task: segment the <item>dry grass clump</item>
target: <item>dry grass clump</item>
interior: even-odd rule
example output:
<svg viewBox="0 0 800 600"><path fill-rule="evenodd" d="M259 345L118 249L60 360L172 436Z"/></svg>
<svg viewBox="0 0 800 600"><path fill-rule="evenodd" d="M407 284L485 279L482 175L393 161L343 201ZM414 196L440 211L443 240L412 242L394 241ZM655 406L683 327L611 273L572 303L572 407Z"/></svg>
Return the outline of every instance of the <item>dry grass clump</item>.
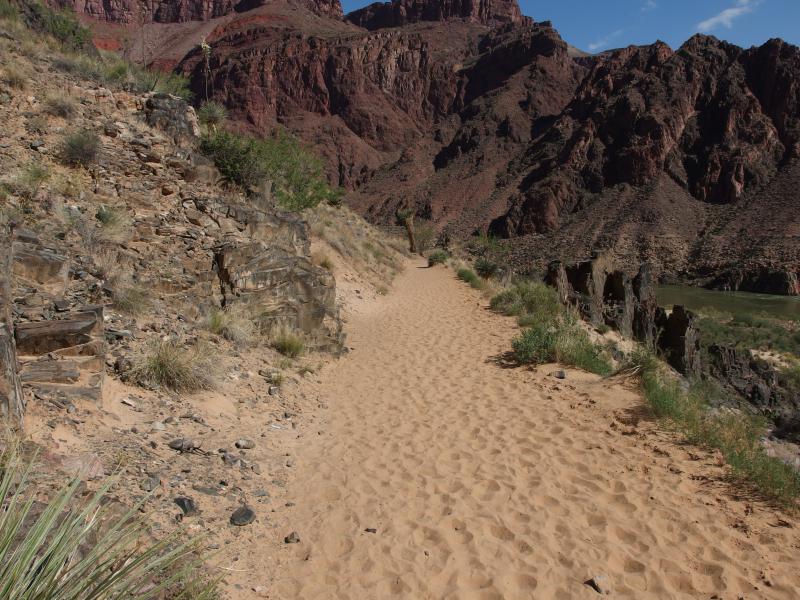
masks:
<svg viewBox="0 0 800 600"><path fill-rule="evenodd" d="M95 214L95 218L99 222L100 226L98 237L100 241L111 243L122 243L126 241L130 238L132 229L132 221L128 214L123 208L111 207L101 205Z"/></svg>
<svg viewBox="0 0 800 600"><path fill-rule="evenodd" d="M27 74L17 67L10 65L4 65L2 73L2 81L10 87L21 91L27 88L29 78Z"/></svg>
<svg viewBox="0 0 800 600"><path fill-rule="evenodd" d="M152 299L148 291L143 287L134 283L123 283L114 288L112 295L113 307L120 312L126 314L133 316L137 316L144 313L152 307Z"/></svg>
<svg viewBox="0 0 800 600"><path fill-rule="evenodd" d="M305 350L305 343L302 335L286 326L281 326L274 328L270 335L270 340L273 347L282 354L290 358L296 358L302 355Z"/></svg>
<svg viewBox="0 0 800 600"><path fill-rule="evenodd" d="M48 96L45 102L44 109L47 114L65 119L72 117L76 111L76 105L70 98L61 96Z"/></svg>
<svg viewBox="0 0 800 600"><path fill-rule="evenodd" d="M47 182L51 175L50 170L42 162L34 160L23 166L15 176L11 180L4 183L4 187L19 197L25 202L31 202L36 196L44 183Z"/></svg>
<svg viewBox="0 0 800 600"><path fill-rule="evenodd" d="M94 164L98 159L101 147L100 137L94 132L84 129L66 135L61 146L60 157L63 163L69 166L78 167L76 166L88 167Z"/></svg>
<svg viewBox="0 0 800 600"><path fill-rule="evenodd" d="M170 340L151 343L145 352L138 356L129 375L131 380L145 387L163 388L177 392L193 392L211 389L215 386L215 376L216 368L209 351L205 346L199 345L187 347Z"/></svg>
<svg viewBox="0 0 800 600"><path fill-rule="evenodd" d="M314 252L311 256L312 263L316 265L329 271L332 271L334 267L333 261L325 254L321 252Z"/></svg>
<svg viewBox="0 0 800 600"><path fill-rule="evenodd" d="M245 346L251 344L256 336L258 329L254 320L250 314L244 309L239 307L232 307L230 308L213 310L208 316L206 320L206 328L212 333L228 340L238 345Z"/></svg>

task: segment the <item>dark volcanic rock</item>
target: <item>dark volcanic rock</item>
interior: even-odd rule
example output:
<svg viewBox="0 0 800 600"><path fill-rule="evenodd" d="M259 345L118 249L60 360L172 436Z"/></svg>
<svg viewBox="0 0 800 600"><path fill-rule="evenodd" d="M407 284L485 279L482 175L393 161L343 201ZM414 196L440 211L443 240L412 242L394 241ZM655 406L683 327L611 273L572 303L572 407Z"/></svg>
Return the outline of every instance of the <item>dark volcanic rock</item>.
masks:
<svg viewBox="0 0 800 600"><path fill-rule="evenodd" d="M254 522L256 517L254 511L250 508L246 506L241 506L233 512L230 518L231 524L235 526L245 526Z"/></svg>

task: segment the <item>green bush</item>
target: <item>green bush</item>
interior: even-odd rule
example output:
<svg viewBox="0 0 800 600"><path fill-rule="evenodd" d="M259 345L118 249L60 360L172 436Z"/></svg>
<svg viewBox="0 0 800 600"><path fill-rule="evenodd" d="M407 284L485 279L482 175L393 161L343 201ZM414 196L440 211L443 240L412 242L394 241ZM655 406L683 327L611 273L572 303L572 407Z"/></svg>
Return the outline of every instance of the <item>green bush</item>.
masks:
<svg viewBox="0 0 800 600"><path fill-rule="evenodd" d="M485 283L481 279L475 272L470 269L466 268L460 268L457 272L457 276L460 280L464 281L468 284L475 289L483 289Z"/></svg>
<svg viewBox="0 0 800 600"><path fill-rule="evenodd" d="M90 166L96 162L98 158L100 150L100 140L97 134L89 130L81 130L68 134L63 140L60 156L63 163L70 166L81 166L86 167Z"/></svg>
<svg viewBox="0 0 800 600"><path fill-rule="evenodd" d="M555 290L545 284L526 280L517 283L510 288L493 297L490 302L491 309L509 316L520 316L520 324L524 326L531 325L537 322L542 322L552 320L561 315L564 309Z"/></svg>
<svg viewBox="0 0 800 600"><path fill-rule="evenodd" d="M446 251L442 250L436 250L428 256L428 265L431 267L440 264L444 264L449 259L449 255Z"/></svg>
<svg viewBox="0 0 800 600"><path fill-rule="evenodd" d="M14 180L6 184L7 187L26 202L32 201L36 196L41 187L50 177L50 171L45 165L38 161L32 161L22 167Z"/></svg>
<svg viewBox="0 0 800 600"><path fill-rule="evenodd" d="M489 279L497 275L499 271L499 265L495 262L485 257L481 257L475 261L475 270L478 275L486 279Z"/></svg>
<svg viewBox="0 0 800 600"><path fill-rule="evenodd" d="M698 324L701 332L701 341L705 347L714 344L733 346L744 349L756 349L777 351L800 355L800 329L788 325L780 320L746 314L742 314L730 319L726 319L719 317L703 316Z"/></svg>
<svg viewBox="0 0 800 600"><path fill-rule="evenodd" d="M225 178L246 188L254 188L268 181L272 183L272 189L279 205L287 210L298 211L310 208L339 196L340 192L329 185L326 180L322 161L303 147L297 139L286 133L282 133L273 137L261 139L224 131L204 135L201 146L202 151L212 159Z"/></svg>
<svg viewBox="0 0 800 600"><path fill-rule="evenodd" d="M557 362L566 366L574 366L589 372L605 376L611 374L612 368L601 348L591 342L587 333L574 322L549 321L539 321L512 341L512 345L516 359L521 364L541 364L549 362Z"/></svg>
<svg viewBox="0 0 800 600"><path fill-rule="evenodd" d="M161 597L209 599L218 597L215 583L204 583L202 572L203 557L197 553L199 545L194 541L181 543L174 534L157 543L149 542L147 528L139 514L142 503L124 512L115 512L107 498L116 479L109 479L96 493L86 495L84 482L78 477L59 486L48 501L37 508L38 491L31 482L34 464L22 462L15 450L6 449L0 456L0 545L0 598L40 600L104 600L112 598L154 598Z"/></svg>
<svg viewBox="0 0 800 600"><path fill-rule="evenodd" d="M17 9L7 0L0 0L0 20L16 21L19 15Z"/></svg>

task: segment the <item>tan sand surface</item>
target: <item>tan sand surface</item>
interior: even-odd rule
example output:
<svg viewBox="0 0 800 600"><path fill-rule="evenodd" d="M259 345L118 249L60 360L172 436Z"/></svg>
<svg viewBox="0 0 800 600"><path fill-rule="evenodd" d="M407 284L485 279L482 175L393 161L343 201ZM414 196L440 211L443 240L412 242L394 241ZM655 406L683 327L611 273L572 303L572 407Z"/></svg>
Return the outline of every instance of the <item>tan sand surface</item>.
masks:
<svg viewBox="0 0 800 600"><path fill-rule="evenodd" d="M569 369L564 382L551 376L555 365L535 369L505 368L500 359L518 330L513 321L490 313L480 295L455 279L451 270L413 263L399 279L392 294L360 307L348 322L351 353L325 367L316 382L307 382L304 392L327 408L296 446L296 476L287 489L295 505L272 522L279 537L296 530L301 542L270 549L270 599L442 599L593 598L599 595L583 583L592 576L604 576L604 584L617 598L800 598L797 520L770 508L725 479L727 473L715 455L685 445L650 421L630 383L608 380ZM258 563L256 547L246 562Z"/></svg>

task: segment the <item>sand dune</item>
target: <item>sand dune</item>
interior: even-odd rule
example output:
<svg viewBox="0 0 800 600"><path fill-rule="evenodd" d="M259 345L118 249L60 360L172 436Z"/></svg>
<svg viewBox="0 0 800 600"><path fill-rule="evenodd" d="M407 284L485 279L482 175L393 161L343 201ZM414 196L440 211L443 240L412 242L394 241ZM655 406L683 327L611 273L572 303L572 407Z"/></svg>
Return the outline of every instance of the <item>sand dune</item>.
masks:
<svg viewBox="0 0 800 600"><path fill-rule="evenodd" d="M747 497L734 498L737 489L724 481L725 470L713 455L679 443L648 420L637 395L628 385L569 370L565 382L552 378L550 366L535 370L502 368L495 358L507 351L517 330L513 321L491 314L477 293L455 280L450 270L412 265L400 278L392 295L365 306L349 323L350 354L325 368L317 383L308 383L304 392L328 406L312 433L299 442L296 453L297 477L288 486L295 505L275 525L277 532L297 530L302 542L278 549L269 566L272 581L269 597L285 599L440 599L593 598L599 595L583 582L600 574L615 598L797 598L800 593L797 522Z"/></svg>

